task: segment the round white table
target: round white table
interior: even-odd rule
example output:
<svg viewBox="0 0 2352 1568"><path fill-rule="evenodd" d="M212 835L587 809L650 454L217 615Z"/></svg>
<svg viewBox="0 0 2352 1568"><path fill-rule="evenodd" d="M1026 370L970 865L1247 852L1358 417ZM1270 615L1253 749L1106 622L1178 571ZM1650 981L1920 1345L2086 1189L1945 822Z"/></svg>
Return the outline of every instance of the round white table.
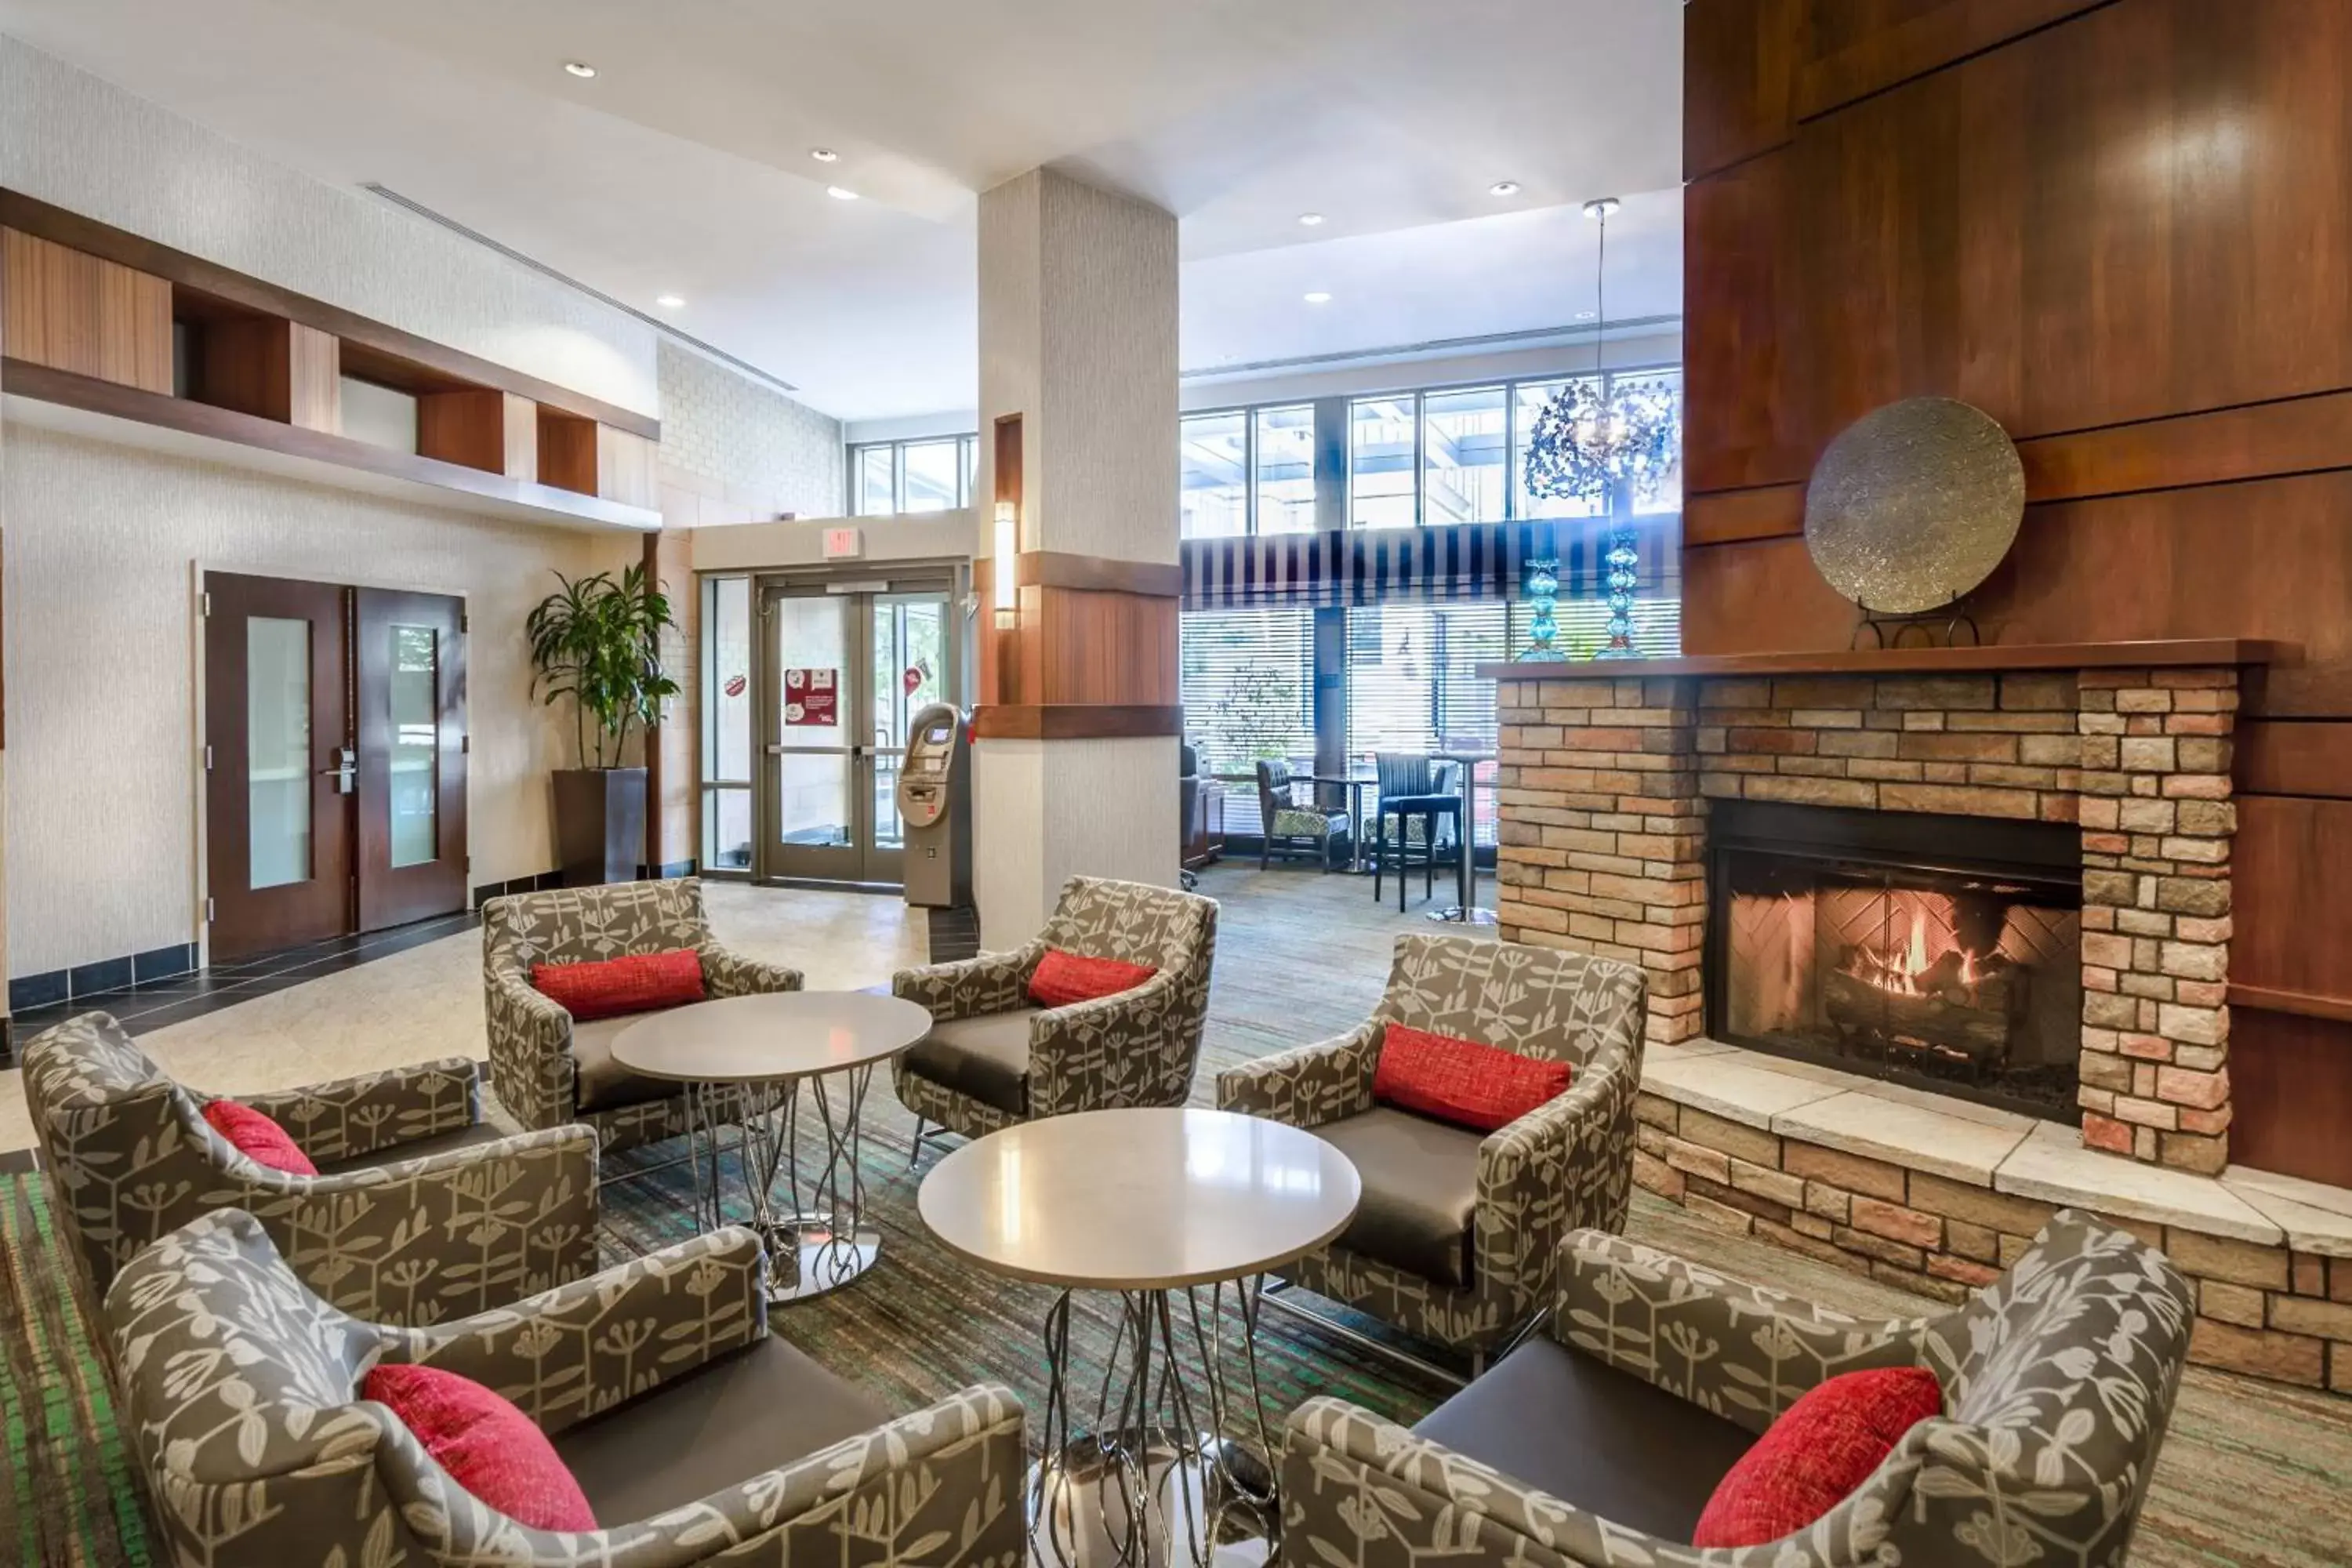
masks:
<svg viewBox="0 0 2352 1568"><path fill-rule="evenodd" d="M720 1142L725 1101L736 1111L750 1224L768 1246L772 1305L823 1294L863 1275L878 1258L879 1234L863 1226L862 1108L875 1068L922 1039L933 1022L926 1008L904 999L865 993L801 991L720 998L652 1014L618 1034L612 1047L615 1062L634 1074L683 1084L688 1112L688 1161L695 1173L697 1221L707 1232L727 1224ZM821 1157L803 1188L798 1111L803 1082L808 1084L824 1138ZM779 1209L774 1190L780 1173L786 1181L787 1200Z"/></svg>
<svg viewBox="0 0 2352 1568"><path fill-rule="evenodd" d="M1181 1530L1192 1562L1206 1564L1236 1520L1273 1541L1279 1522L1271 1439L1258 1387L1255 1339L1264 1275L1334 1240L1352 1219L1361 1194L1357 1170L1337 1148L1307 1131L1234 1113L1191 1108L1108 1110L1047 1118L1003 1130L950 1152L926 1177L918 1194L920 1216L946 1247L989 1272L1059 1289L1043 1325L1050 1378L1041 1435L1045 1458L1031 1477L1032 1559L1132 1568L1169 1560ZM1080 1289L1118 1293L1123 1312L1090 1434L1073 1435L1069 1406L1071 1298ZM1227 1440L1236 1403L1222 1352L1227 1285L1239 1312L1254 1446Z"/></svg>

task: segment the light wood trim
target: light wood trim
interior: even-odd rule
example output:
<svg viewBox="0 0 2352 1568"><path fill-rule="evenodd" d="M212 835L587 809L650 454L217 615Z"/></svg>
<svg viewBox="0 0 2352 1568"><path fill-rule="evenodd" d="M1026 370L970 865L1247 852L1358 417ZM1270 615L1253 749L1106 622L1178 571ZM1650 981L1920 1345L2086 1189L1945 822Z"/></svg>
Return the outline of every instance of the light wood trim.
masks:
<svg viewBox="0 0 2352 1568"><path fill-rule="evenodd" d="M171 291L163 281L93 255L10 227L0 232L0 329L9 358L169 395L174 383Z"/></svg>
<svg viewBox="0 0 2352 1568"><path fill-rule="evenodd" d="M301 428L341 435L341 340L303 323L289 321L287 422Z"/></svg>
<svg viewBox="0 0 2352 1568"><path fill-rule="evenodd" d="M1801 674L1888 675L2101 668L2180 668L2292 664L2300 657L2296 645L2261 639L2209 638L2074 644L1901 648L1720 655L1612 662L1487 663L1477 666L1479 679L1499 680L1645 679Z"/></svg>
<svg viewBox="0 0 2352 1568"><path fill-rule="evenodd" d="M379 363L365 378L415 390L384 373L383 357L464 383L502 389L657 442L659 420L491 362L226 268L15 191L0 190L0 225L160 279L167 286L193 289L244 310L300 322L360 348L355 363L378 355ZM155 391L170 391L169 307L167 302L162 342L163 378L160 383L118 379ZM9 357L26 358L11 334Z"/></svg>
<svg viewBox="0 0 2352 1568"><path fill-rule="evenodd" d="M599 426L596 432L595 452L596 458L595 493L605 500L627 505L652 507L658 505L656 444L625 431Z"/></svg>
<svg viewBox="0 0 2352 1568"><path fill-rule="evenodd" d="M1000 705L978 707L973 713L974 734L980 739L1046 739L1131 738L1181 734L1181 706L1147 706L1097 704Z"/></svg>
<svg viewBox="0 0 2352 1568"><path fill-rule="evenodd" d="M535 483L539 480L538 440L539 437L538 405L531 400L509 392L503 395L504 473L509 478Z"/></svg>

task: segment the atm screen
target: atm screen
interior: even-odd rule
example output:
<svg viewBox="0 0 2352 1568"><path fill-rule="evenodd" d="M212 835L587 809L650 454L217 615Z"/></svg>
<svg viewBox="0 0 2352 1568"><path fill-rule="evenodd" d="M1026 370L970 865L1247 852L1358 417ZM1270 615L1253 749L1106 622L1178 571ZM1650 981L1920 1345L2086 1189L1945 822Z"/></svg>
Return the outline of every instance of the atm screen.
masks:
<svg viewBox="0 0 2352 1568"><path fill-rule="evenodd" d="M933 725L924 732L923 739L925 743L936 745L945 744L950 741L952 731L951 725Z"/></svg>

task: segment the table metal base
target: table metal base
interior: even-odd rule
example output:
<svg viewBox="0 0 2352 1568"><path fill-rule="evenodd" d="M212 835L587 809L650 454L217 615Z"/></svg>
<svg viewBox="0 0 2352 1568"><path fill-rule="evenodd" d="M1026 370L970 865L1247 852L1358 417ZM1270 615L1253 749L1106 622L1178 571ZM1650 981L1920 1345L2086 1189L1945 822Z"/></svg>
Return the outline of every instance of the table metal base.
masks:
<svg viewBox="0 0 2352 1568"><path fill-rule="evenodd" d="M804 1184L800 1143L801 1080L788 1081L762 1110L745 1098L735 1146L749 1211L744 1222L761 1236L769 1254L769 1303L776 1307L824 1294L862 1277L879 1258L879 1233L860 1224L864 1209L862 1107L874 1072L871 1065L806 1079L822 1132L822 1152ZM694 1213L705 1232L729 1225L720 1104L736 1086L700 1084L688 1088L688 1148L696 1175ZM828 1078L846 1079L841 1093L828 1089ZM778 1177L785 1180L786 1201L776 1203Z"/></svg>
<svg viewBox="0 0 2352 1568"><path fill-rule="evenodd" d="M1248 1382L1245 1411L1254 1443L1224 1439L1240 1390L1231 1389L1223 1356L1226 1285L1120 1293L1121 1316L1097 1397L1095 1429L1074 1437L1069 1407L1070 1290L1058 1296L1044 1324L1049 1379L1041 1434L1046 1457L1033 1467L1029 1479L1030 1560L1041 1568L1157 1568L1188 1562L1197 1568L1229 1568L1234 1559L1263 1561L1278 1540L1279 1509L1255 1351L1261 1279L1235 1282L1231 1294L1239 1306Z"/></svg>

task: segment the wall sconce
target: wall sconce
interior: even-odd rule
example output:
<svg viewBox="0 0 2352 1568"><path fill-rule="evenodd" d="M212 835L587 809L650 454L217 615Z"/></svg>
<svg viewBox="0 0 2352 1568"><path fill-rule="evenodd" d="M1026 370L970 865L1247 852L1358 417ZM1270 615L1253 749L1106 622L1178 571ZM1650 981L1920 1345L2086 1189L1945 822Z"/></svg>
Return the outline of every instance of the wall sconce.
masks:
<svg viewBox="0 0 2352 1568"><path fill-rule="evenodd" d="M1011 630L1016 626L1018 617L1017 559L1019 545L1017 504L1006 499L994 503L993 588L994 624L999 630Z"/></svg>

